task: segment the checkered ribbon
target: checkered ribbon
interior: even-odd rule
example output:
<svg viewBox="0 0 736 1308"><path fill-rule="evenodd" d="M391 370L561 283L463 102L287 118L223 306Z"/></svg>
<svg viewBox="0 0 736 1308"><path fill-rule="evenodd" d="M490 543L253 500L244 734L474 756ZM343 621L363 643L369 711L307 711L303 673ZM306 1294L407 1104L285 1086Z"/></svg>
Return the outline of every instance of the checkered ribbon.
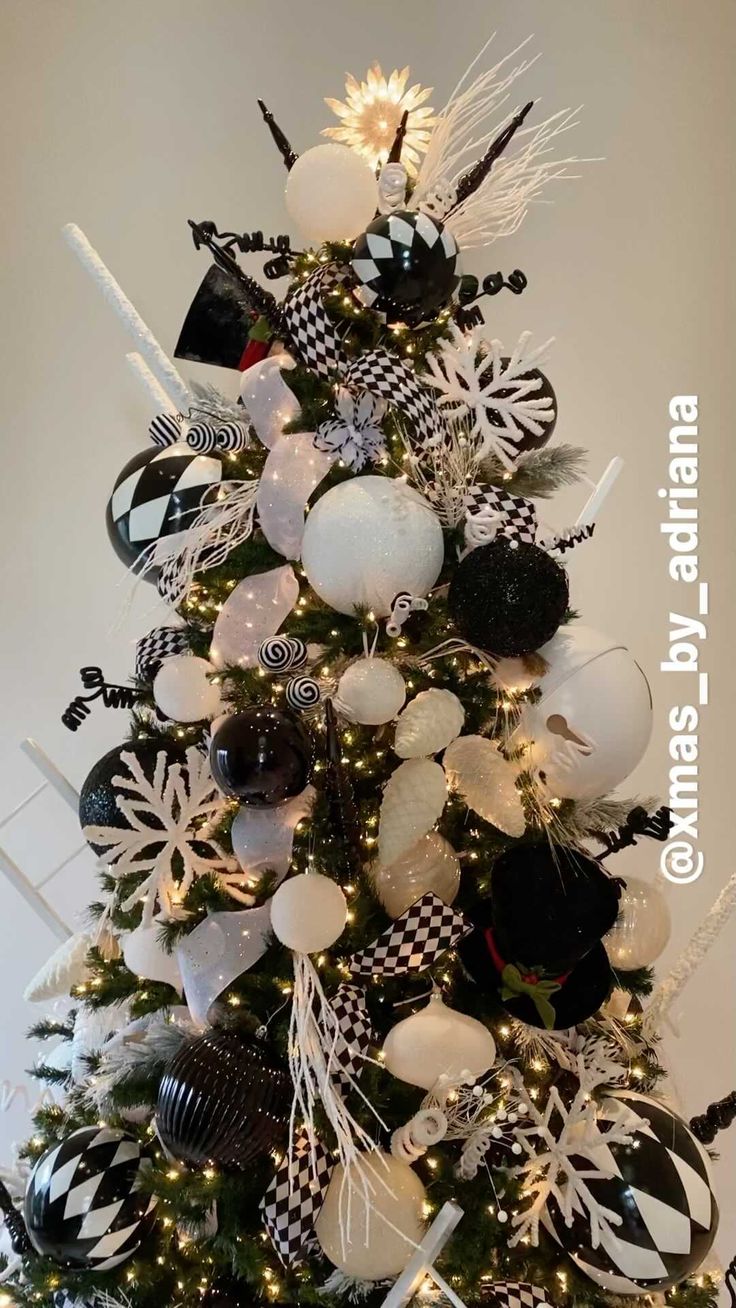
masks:
<svg viewBox="0 0 736 1308"><path fill-rule="evenodd" d="M291 1265L303 1258L306 1253L334 1166L333 1158L318 1140L311 1144L306 1135L302 1135L295 1141L291 1154L282 1160L261 1201L260 1208L265 1226L277 1252L285 1265Z"/></svg>
<svg viewBox="0 0 736 1308"><path fill-rule="evenodd" d="M476 485L469 489L465 498L466 523L472 528L485 520L491 529L488 534L489 540L498 535L524 543L535 544L537 532L537 515L532 501L510 494L502 489L490 486Z"/></svg>
<svg viewBox="0 0 736 1308"><path fill-rule="evenodd" d="M408 909L370 946L347 961L353 976L368 977L376 975L395 976L410 972L423 972L441 955L452 947L473 928L468 921L432 893L427 893Z"/></svg>
<svg viewBox="0 0 736 1308"><path fill-rule="evenodd" d="M433 394L406 364L383 348L370 351L351 363L347 360L334 325L328 317L323 301L323 291L338 283L338 275L333 268L320 268L288 296L284 304L284 320L293 347L307 367L323 379L333 380L338 376L350 390L364 390L401 409L414 426L421 443L426 446L436 445L445 437L446 429Z"/></svg>
<svg viewBox="0 0 736 1308"><path fill-rule="evenodd" d="M189 649L186 631L177 627L163 626L154 629L137 641L135 656L135 676L141 679L152 679L166 659L185 652Z"/></svg>
<svg viewBox="0 0 736 1308"><path fill-rule="evenodd" d="M494 1308L549 1308L549 1301L546 1292L540 1288L529 1283L510 1281L502 1281L482 1286L482 1299L484 1304L488 1303Z"/></svg>
<svg viewBox="0 0 736 1308"><path fill-rule="evenodd" d="M197 453L240 451L249 444L249 436L247 424L236 421L229 421L224 423L190 422L181 414L162 413L154 417L149 426L149 435L154 444L163 447L180 442L184 442Z"/></svg>
<svg viewBox="0 0 736 1308"><path fill-rule="evenodd" d="M347 1091L350 1084L349 1078L355 1078L360 1075L371 1040L372 1030L364 992L360 986L347 983L340 986L330 1004L335 1014L340 1035L335 1044L334 1057L339 1069L335 1074L336 1081Z"/></svg>

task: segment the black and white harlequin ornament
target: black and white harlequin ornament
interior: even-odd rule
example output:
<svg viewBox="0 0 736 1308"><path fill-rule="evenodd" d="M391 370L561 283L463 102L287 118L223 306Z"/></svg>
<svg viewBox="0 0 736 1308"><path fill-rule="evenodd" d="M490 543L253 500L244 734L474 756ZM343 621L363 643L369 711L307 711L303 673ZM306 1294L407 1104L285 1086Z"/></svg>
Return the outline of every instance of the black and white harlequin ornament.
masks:
<svg viewBox="0 0 736 1308"><path fill-rule="evenodd" d="M302 675L290 679L285 688L285 695L286 701L290 708L301 712L313 708L319 703L321 696L320 684L313 677Z"/></svg>
<svg viewBox="0 0 736 1308"><path fill-rule="evenodd" d="M267 638L263 641L258 650L258 663L265 670L272 673L281 673L303 667L308 657L306 645L300 638L280 635Z"/></svg>
<svg viewBox="0 0 736 1308"><path fill-rule="evenodd" d="M118 556L130 569L139 570L144 562L143 553L159 539L175 535L191 526L206 497L222 481L223 465L217 454L198 454L185 443L146 449L134 456L125 466L118 478L107 506L106 519L109 538ZM146 569L145 578L155 583L159 568Z"/></svg>
<svg viewBox="0 0 736 1308"><path fill-rule="evenodd" d="M387 315L390 320L400 320L412 326L434 316L449 300L458 281L456 270L458 251L456 242L450 231L435 219L420 211L402 211L377 217L356 241L353 250L352 269L358 284L356 294L363 304Z"/></svg>
<svg viewBox="0 0 736 1308"><path fill-rule="evenodd" d="M547 1292L531 1283L512 1281L500 1281L482 1287L482 1302L490 1308L550 1308Z"/></svg>
<svg viewBox="0 0 736 1308"><path fill-rule="evenodd" d="M24 1215L29 1237L37 1252L67 1268L105 1271L115 1267L134 1254L153 1227L156 1200L139 1187L147 1162L140 1143L122 1131L107 1127L88 1127L76 1131L44 1154L35 1165L25 1196Z"/></svg>
<svg viewBox="0 0 736 1308"><path fill-rule="evenodd" d="M471 550L460 562L451 581L448 596L448 607L458 631L467 642L499 657L515 656L533 652L553 636L562 622L568 605L568 580L565 571L551 556L538 546L498 536L491 542Z"/></svg>
<svg viewBox="0 0 736 1308"><path fill-rule="evenodd" d="M595 1150L595 1167L611 1175L586 1181L597 1203L621 1218L620 1224L603 1224L598 1245L593 1249L589 1222L578 1213L567 1228L556 1210L550 1214L553 1232L581 1271L610 1293L621 1295L640 1295L667 1290L696 1271L712 1246L718 1226L718 1210L712 1187L708 1157L683 1120L651 1097L626 1090L616 1092L604 1103L599 1120L604 1143ZM643 1124L631 1130L632 1144L605 1144L605 1127L622 1105L640 1116ZM590 1160L579 1159L579 1168L590 1167Z"/></svg>

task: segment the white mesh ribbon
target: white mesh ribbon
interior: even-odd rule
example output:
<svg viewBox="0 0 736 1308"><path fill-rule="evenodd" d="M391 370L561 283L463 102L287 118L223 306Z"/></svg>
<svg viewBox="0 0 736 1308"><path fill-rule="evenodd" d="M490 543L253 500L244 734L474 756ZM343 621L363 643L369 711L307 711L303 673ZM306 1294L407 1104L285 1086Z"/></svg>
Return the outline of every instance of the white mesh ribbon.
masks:
<svg viewBox="0 0 736 1308"><path fill-rule="evenodd" d="M299 589L295 574L289 564L281 567L247 577L237 585L219 613L214 629L210 651L210 660L218 668L229 666L251 667L256 665L258 649L264 639L276 633L296 603Z"/></svg>
<svg viewBox="0 0 736 1308"><path fill-rule="evenodd" d="M224 990L246 971L250 969L266 951L270 934L270 903L260 907L243 910L211 913L178 945L176 953L188 1006L193 1019L200 1027L206 1027L211 1007Z"/></svg>
<svg viewBox="0 0 736 1308"><path fill-rule="evenodd" d="M288 559L300 558L305 519L305 508L310 496L326 475L336 458L337 454L317 451L313 433L282 434L272 445L264 466L257 494L257 505L260 525L264 535L273 549Z"/></svg>

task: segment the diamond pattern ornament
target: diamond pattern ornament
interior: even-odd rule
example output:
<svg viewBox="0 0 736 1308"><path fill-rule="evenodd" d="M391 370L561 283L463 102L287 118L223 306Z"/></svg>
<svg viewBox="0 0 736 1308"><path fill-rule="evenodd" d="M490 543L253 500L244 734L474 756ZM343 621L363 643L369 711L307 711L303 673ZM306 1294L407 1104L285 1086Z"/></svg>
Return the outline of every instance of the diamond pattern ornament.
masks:
<svg viewBox="0 0 736 1308"><path fill-rule="evenodd" d="M500 1281L492 1284L483 1286L482 1299L484 1304L488 1304L493 1308L550 1308L549 1302L546 1291L530 1283L514 1281Z"/></svg>
<svg viewBox="0 0 736 1308"><path fill-rule="evenodd" d="M405 210L378 217L355 242L352 269L358 283L356 294L364 305L387 314L392 321L402 320L412 327L435 315L449 299L457 283L456 270L458 248L453 234L437 220L422 212Z"/></svg>
<svg viewBox="0 0 736 1308"><path fill-rule="evenodd" d="M183 442L167 446L143 450L128 462L118 478L107 506L106 518L108 534L115 551L128 568L140 570L151 547L163 537L174 537L188 528L202 507L205 499L221 481L223 469L220 459L214 454L198 454ZM160 568L146 568L145 578L155 582Z"/></svg>
<svg viewBox="0 0 736 1308"><path fill-rule="evenodd" d="M451 948L473 928L462 915L443 903L435 894L428 893L409 908L370 946L352 957L348 962L353 976L369 977L375 975L391 976L424 971L442 954Z"/></svg>
<svg viewBox="0 0 736 1308"><path fill-rule="evenodd" d="M152 680L165 660L176 655L187 652L189 645L186 629L170 626L161 626L154 629L136 642L135 661L135 674L138 679Z"/></svg>
<svg viewBox="0 0 736 1308"><path fill-rule="evenodd" d="M476 485L468 490L466 497L466 521L472 528L481 524L488 532L483 541L473 538L472 543L479 544L494 539L496 535L530 544L535 544L538 526L536 510L532 501L511 494L499 488L486 485Z"/></svg>
<svg viewBox="0 0 736 1308"><path fill-rule="evenodd" d="M25 1196L24 1215L29 1237L37 1252L68 1268L107 1271L117 1266L135 1253L153 1225L156 1200L140 1190L140 1181L146 1162L140 1143L122 1131L106 1127L90 1127L78 1130L44 1154L34 1167Z"/></svg>
<svg viewBox="0 0 736 1308"><path fill-rule="evenodd" d="M549 1208L550 1228L581 1271L611 1294L636 1295L665 1291L695 1272L708 1254L718 1227L718 1209L713 1192L708 1156L683 1121L663 1104L645 1095L627 1090L615 1092L604 1104L600 1114L603 1145L579 1160L579 1171L592 1163L605 1176L593 1176L586 1182L594 1199L609 1218L601 1223L599 1242L594 1244L585 1214L575 1212L570 1227L563 1225L558 1210ZM641 1121L632 1131L632 1144L605 1144L605 1121L615 1121L622 1108L632 1110Z"/></svg>
<svg viewBox="0 0 736 1308"><path fill-rule="evenodd" d="M314 1224L321 1208L334 1166L334 1161L319 1140L310 1141L305 1134L295 1138L290 1155L284 1157L264 1195L260 1206L266 1228L277 1252L286 1265L292 1265L304 1255L313 1236Z"/></svg>

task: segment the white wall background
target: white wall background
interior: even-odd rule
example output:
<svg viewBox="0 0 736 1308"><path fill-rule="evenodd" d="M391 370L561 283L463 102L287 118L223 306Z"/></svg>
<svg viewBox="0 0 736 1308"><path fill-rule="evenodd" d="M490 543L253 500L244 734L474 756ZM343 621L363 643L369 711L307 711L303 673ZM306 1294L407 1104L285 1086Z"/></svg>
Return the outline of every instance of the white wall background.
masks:
<svg viewBox="0 0 736 1308"><path fill-rule="evenodd" d="M0 628L4 705L0 773L0 816L34 785L32 770L16 749L22 736L34 734L77 784L103 750L119 742L123 721L99 708L75 736L60 726L59 713L78 688L77 668L98 661L111 678L126 678L132 667L132 643L157 617L149 587L122 621L126 579L105 538L104 505L115 475L145 440L148 407L122 362L130 343L60 240L60 225L73 219L86 230L162 341L171 348L206 261L192 250L185 219L210 217L233 229L286 230L282 166L259 119L254 97L265 97L298 149L314 144L329 118L321 96L341 94L343 70L360 73L377 57L386 70L409 61L417 78L434 86L437 107L492 29L503 52L532 31L544 56L520 93L542 98L541 110L585 104L573 149L582 156L606 156L530 217L519 234L475 261L476 271L522 266L530 282L525 295L490 302L491 331L511 341L522 327L558 337L551 374L561 403L557 438L587 445L596 474L615 451L626 458L626 473L590 547L578 551L570 564L574 599L587 621L625 638L651 676L657 709L653 746L626 791L667 793L667 707L683 699L676 679L658 672L666 647L668 609L682 594L668 583L657 488L666 480L669 397L695 391L701 398L701 574L711 582L711 620L704 661L711 675L711 705L703 721L700 831L707 867L697 884L671 890L674 936L662 966L670 964L733 867L732 802L733 495L734 453L727 393L732 368L725 328L734 210L730 169L734 8L727 0L495 0L450 5L439 0L312 0L272 6L253 0L4 0L0 12L3 215L2 481L0 506L3 582ZM736 1085L733 921L678 1005L679 1038L667 1042L685 1109L694 1113ZM4 1050L0 1073L0 1153L27 1129L24 1096L35 1094L23 1071L31 1059L21 1034L33 1015L19 991L54 943L24 904L0 879ZM59 800L50 799L13 824L5 844L36 879L76 846L79 836ZM736 1247L736 1130L721 1141L717 1180L724 1211L719 1252L726 1262ZM92 897L91 865L86 854L70 863L48 892L68 919ZM659 852L652 846L629 855L623 869L653 873ZM552 510L565 525L579 497L571 495Z"/></svg>

